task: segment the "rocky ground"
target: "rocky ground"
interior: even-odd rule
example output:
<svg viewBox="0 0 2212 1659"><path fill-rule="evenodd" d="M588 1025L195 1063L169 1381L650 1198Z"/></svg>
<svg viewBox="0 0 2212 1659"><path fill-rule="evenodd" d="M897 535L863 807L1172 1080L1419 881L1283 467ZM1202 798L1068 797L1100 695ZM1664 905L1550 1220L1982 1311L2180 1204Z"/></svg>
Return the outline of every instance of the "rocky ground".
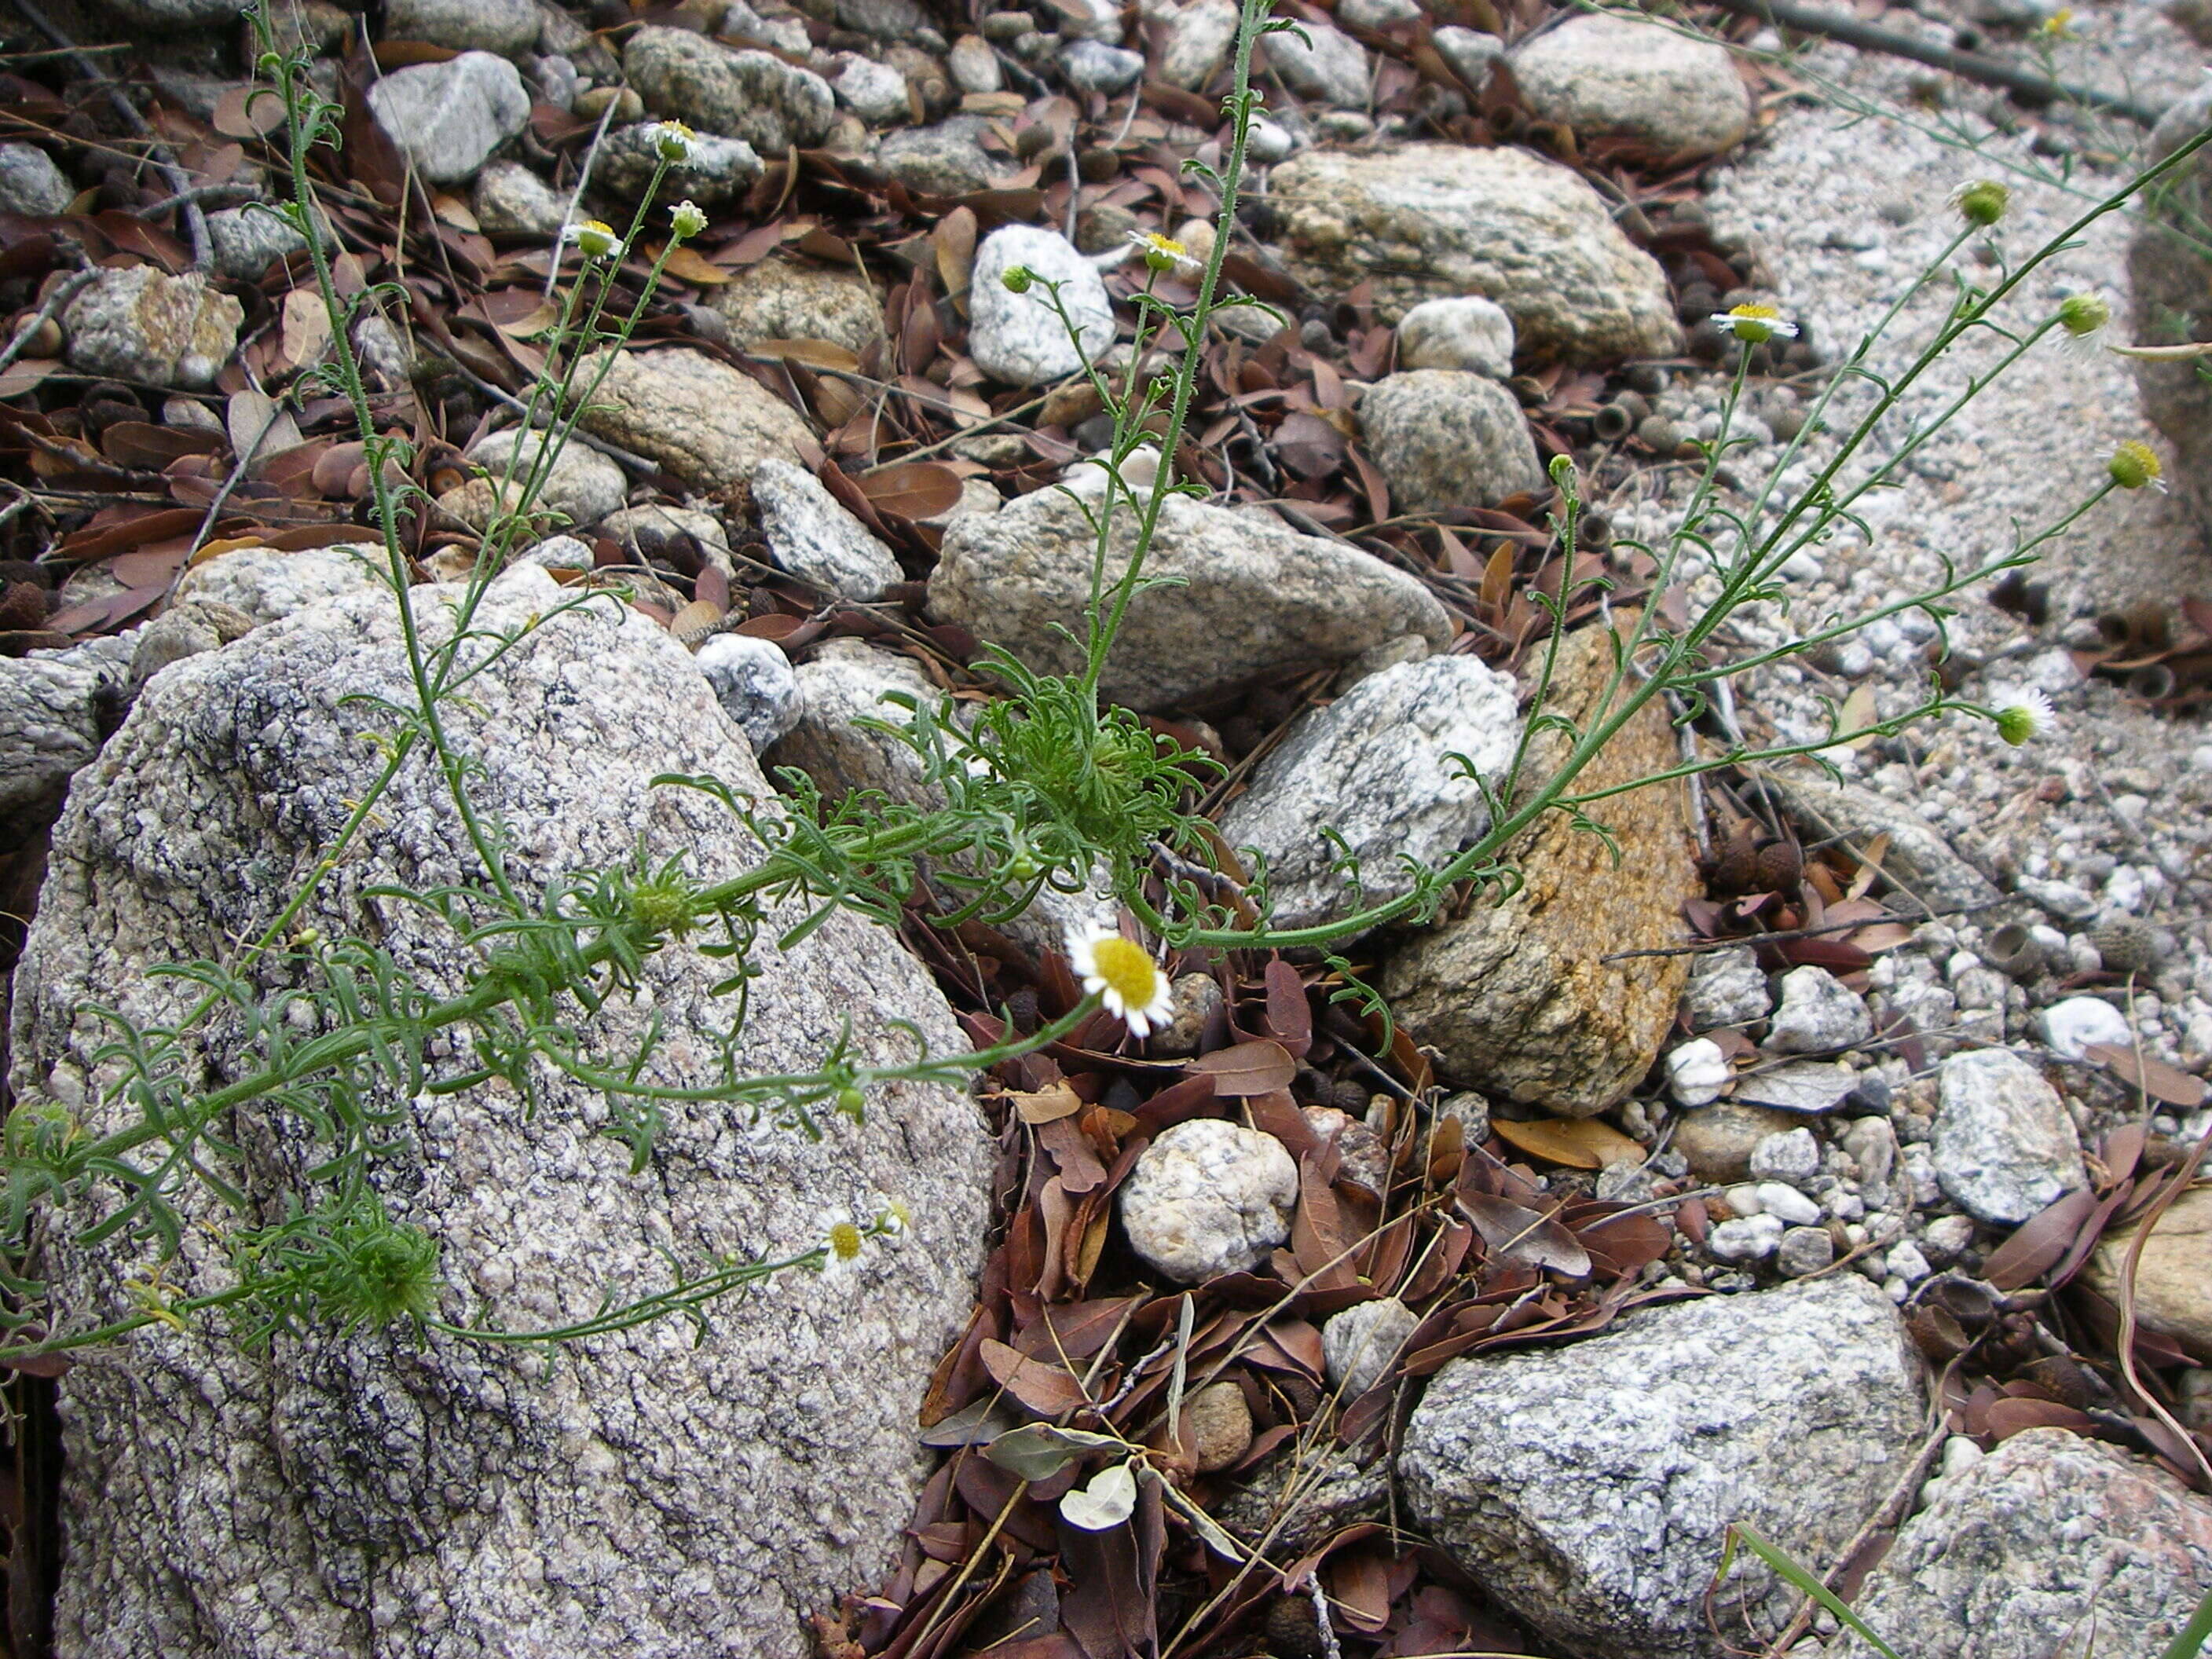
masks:
<svg viewBox="0 0 2212 1659"><path fill-rule="evenodd" d="M845 1273L718 1307L702 1344L672 1321L563 1352L485 1350L406 1333L286 1335L252 1357L216 1328L143 1333L56 1380L19 1376L26 1419L9 1503L13 1650L66 1654L1271 1655L1874 1651L1747 1561L1716 1585L1728 1527L1754 1528L1843 1592L1900 1655L2163 1652L2212 1581L2212 1124L2206 397L2186 367L2104 349L2212 337L2212 264L2170 233L2212 204L2199 165L2154 221L2124 213L2034 273L2000 319L2100 295L2115 319L2082 350L2042 343L1888 479L1722 638L1742 656L1920 592L2063 516L2149 441L2172 489L2114 492L2004 588L1905 613L1738 683L1686 738L1654 711L1622 732L1589 787L1717 752L1730 723L1755 743L1824 735L1833 711L1911 708L1931 679L2001 705L2033 687L2056 711L2018 746L1983 721L1948 721L1603 803L1617 854L1561 820L1531 833L1518 890L1381 932L1352 956L1396 1022L1395 1041L1334 996L1340 979L1305 957L1176 957L1170 1022L1146 1040L1103 1012L1049 1051L999 1068L974 1102L908 1089L804 1151L754 1142L712 1110L676 1113L641 1173L602 1101L477 1091L390 1102L402 1133L384 1200L444 1249L442 1313L516 1324L583 1317L679 1259L805 1249L824 1218L896 1195L917 1220ZM567 219L627 220L658 119L698 130L674 192L707 213L493 593L497 617L606 589L485 675L461 737L538 886L639 842L723 871L752 843L649 781L801 768L824 791L927 792L910 755L864 724L881 696L974 702L979 640L1047 671L1088 594L1086 529L1106 436L1065 330L999 279L1016 264L1056 279L1088 351L1127 338L1147 276L1130 238L1212 246L1187 156L1218 161L1226 0L935 10L908 0L569 11L532 0L305 1L277 21L348 109L324 204L340 282L405 284L409 303L363 317L374 414L418 446L405 528L428 628L497 501ZM1544 644L1532 592L1563 575L1547 462L1574 457L1594 515L1575 571L1618 586L1572 604L1546 709L1585 721L1620 616L1711 600L1717 579L1695 558L1658 594L1654 556L1692 501L1701 441L1736 440L1722 501L1746 508L1771 469L1800 491L1869 404L1866 383L1839 384L1823 431L1807 411L1910 281L1942 255L1961 185L2010 189L2007 215L1954 257L1984 283L2212 118L2202 9L1866 6L1893 31L2172 111L2154 133L2125 116L1711 14L1724 46L1535 2L1340 0L1270 39L1234 287L1279 309L1223 313L1176 460L1209 495L1176 501L1103 690L1228 769L1207 805L1229 844L1264 853L1278 916L1324 921L1487 829L1490 808L1448 754L1493 775L1510 761ZM369 482L348 410L318 395L278 400L329 345L303 243L244 205L273 189L251 58L224 0L22 7L0 70L0 805L9 888L12 1102L103 1119L93 1002L173 1016L176 990L145 969L253 936L358 796L362 696L403 695L389 599L358 559ZM888 1014L947 1043L1035 1028L1075 1002L1068 927L1113 926L1092 895L1058 895L1001 930L846 922L773 955L741 1057L756 1072L799 1066L848 1023L869 1055L898 1042ZM431 987L457 986L471 954L378 885L467 874L457 826L427 773L395 795L313 919L364 926ZM710 1063L721 968L689 946L653 959L656 1076L680 1085ZM1735 349L1708 319L1771 303L1802 329L1754 349L1736 424L1720 415ZM1994 361L1970 341L1843 474L1847 484ZM1856 366L1894 375L1941 324L1948 276L1905 308ZM275 1205L308 1160L283 1133L241 1130L239 1179ZM55 1242L39 1264L65 1302L121 1295L99 1253ZM171 1270L180 1289L219 1285L218 1206ZM1090 1528L1126 1458L1147 1470L1127 1518Z"/></svg>

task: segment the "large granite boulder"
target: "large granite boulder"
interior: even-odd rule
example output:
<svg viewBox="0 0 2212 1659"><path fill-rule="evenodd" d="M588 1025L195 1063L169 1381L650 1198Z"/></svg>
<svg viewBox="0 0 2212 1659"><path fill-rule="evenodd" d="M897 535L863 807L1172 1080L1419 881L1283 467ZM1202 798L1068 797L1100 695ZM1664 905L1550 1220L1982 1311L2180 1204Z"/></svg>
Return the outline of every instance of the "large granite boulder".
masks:
<svg viewBox="0 0 2212 1659"><path fill-rule="evenodd" d="M85 1352L60 1385L67 1453L58 1650L74 1659L452 1656L601 1650L678 1658L811 1653L807 1616L886 1567L927 1468L909 1425L932 1364L971 1307L991 1164L980 1121L961 1091L944 1086L871 1089L866 1127L833 1118L822 1141L749 1126L736 1107L670 1102L641 1169L611 1129L606 1097L541 1067L534 1104L501 1085L440 1095L374 1086L361 1104L391 1117L368 1179L393 1219L423 1228L442 1249L440 1318L543 1329L671 1285L673 1264L806 1250L839 1209L866 1217L890 1194L912 1206L914 1230L833 1278L801 1272L705 1307L703 1328L668 1318L550 1350L487 1344L409 1325L287 1331L250 1351L212 1314ZM374 592L324 603L161 672L70 797L15 989L13 1087L26 1106L69 1105L93 1133L129 1121L101 1096L100 1002L143 1023L177 1019L198 992L149 968L238 953L318 867L380 763L366 735L387 725L362 697L409 698L394 601ZM556 613L563 594L541 569L502 577L476 625L530 632L445 708L454 743L482 767L473 799L506 828L507 874L526 900L579 866L679 855L709 880L745 870L760 847L705 795L651 784L661 772L714 772L742 795L768 793L746 746L678 644L613 601ZM909 1020L938 1051L963 1046L945 1002L887 931L842 915L787 954L763 939L738 1060L748 1075L811 1069L848 1027L861 1064L913 1054ZM459 990L475 952L427 911L374 892L465 879L474 860L435 768L410 763L296 921L331 936L364 927L431 999ZM164 1282L185 1296L223 1286L236 1229L277 1220L327 1146L297 1114L252 1109L227 1117L222 1172L248 1196L243 1215L191 1183L177 1200L186 1243ZM731 1000L710 994L729 964L676 943L645 963L641 995L572 1014L587 1055L613 1057L659 1024L644 1081L690 1086L712 1075ZM100 1185L65 1211L41 1266L66 1316L94 1322L125 1313L154 1264L149 1249L70 1242L120 1199ZM216 1020L203 1049L210 1081L256 1064L234 1022ZM416 589L416 617L432 645L450 634L453 589ZM271 994L301 983L301 958L287 951L244 970ZM450 1044L427 1057L433 1078L469 1063Z"/></svg>

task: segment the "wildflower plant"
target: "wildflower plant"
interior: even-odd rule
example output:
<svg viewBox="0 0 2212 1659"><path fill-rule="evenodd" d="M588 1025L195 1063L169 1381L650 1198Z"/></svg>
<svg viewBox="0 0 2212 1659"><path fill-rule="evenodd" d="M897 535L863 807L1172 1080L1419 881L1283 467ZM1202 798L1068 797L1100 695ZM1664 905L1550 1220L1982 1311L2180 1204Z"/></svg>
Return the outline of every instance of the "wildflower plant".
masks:
<svg viewBox="0 0 2212 1659"><path fill-rule="evenodd" d="M981 657L999 692L963 721L933 706L885 706L880 723L915 756L927 805L866 792L833 802L796 770L772 806L705 775L663 778L732 814L763 849L752 868L708 882L680 859L574 870L533 891L507 870L508 831L471 793L481 765L447 724L471 682L522 638L480 620L488 588L534 522L546 477L650 302L670 252L705 227L696 206L655 207L666 173L691 154L692 134L672 122L655 132L656 169L627 227L580 223L544 370L516 411L540 440L513 447L471 574L447 597L453 624L434 640L416 623L401 530L408 445L378 430L350 338L353 324L393 290L343 295L314 226L313 154L339 143L338 115L295 58L265 49L259 70L284 113L291 198L280 211L304 236L334 346L313 388L342 396L358 423L412 697L384 706L376 773L307 885L228 957L158 969L196 990L185 1016L155 1030L102 1010L103 1132L62 1101L27 1099L4 1126L5 1363L218 1317L247 1342L289 1328L407 1324L450 1340L542 1342L615 1331L675 1314L702 1322L715 1300L789 1269L838 1270L909 1224L896 1194L794 1253L673 1262L665 1285L562 1326L522 1330L447 1317L437 1240L385 1212L371 1174L408 1147L410 1109L503 1083L534 1100L547 1070L605 1101L605 1128L647 1170L664 1111L710 1103L762 1133L817 1133L893 1082L947 1084L1070 1035L1103 1006L1139 1042L1167 1018L1170 953L1309 948L1334 964L1346 995L1379 1008L1336 947L1382 925L1424 922L1461 887L1510 889L1515 845L1553 812L1583 823L1607 796L1714 769L1800 755L1949 712L1993 720L2008 741L2043 723L2042 704L1980 707L1942 692L1860 730L1767 747L1739 742L1616 787L1578 788L1578 778L1628 723L1655 704L1686 724L1736 679L1910 608L1942 623L1959 594L2024 562L2112 491L2154 481L2156 456L2131 445L2089 500L1995 559L1917 594L1742 657L1724 655L1719 633L1734 614L1778 599L1781 567L1835 534L1963 404L2067 319L2010 320L2021 281L2100 219L2186 161L2209 134L2099 202L2057 239L1972 284L1950 258L2003 216L1987 193L1962 199L1960 233L1881 325L1936 283L1954 283L1949 314L1920 356L1893 379L1869 368L1871 337L1845 360L1767 477L1738 498L1723 486L1753 346L1794 327L1770 307L1740 307L1720 319L1740 347L1720 425L1676 528L1651 546L1655 594L1686 580L1694 557L1716 575L1715 595L1671 626L1656 603L1617 621L1611 676L1578 725L1548 706L1565 617L1603 578L1532 596L1554 624L1533 672L1531 719L1504 775L1480 780L1493 807L1489 830L1391 898L1311 927L1270 926L1261 889L1238 894L1197 806L1219 768L1099 698L1101 676L1133 604L1163 584L1146 561L1170 497L1204 492L1176 466L1214 318L1258 301L1225 292L1223 276L1259 94L1250 82L1256 42L1282 27L1266 0L1242 0L1222 164L1184 168L1218 203L1218 230L1203 259L1164 236L1139 239L1146 273L1125 357L1094 361L1051 282L1020 269L1004 279L1057 312L1114 426L1096 489L1069 489L1095 533L1076 672L1044 676L1001 650ZM841 910L893 924L926 886L955 901L937 923L1014 917L1047 890L1109 892L1142 933L1087 933L1069 941L1084 995L1066 1015L983 1049L874 1060L840 1037L805 1073L754 1076L738 1060L750 976L764 940L791 945ZM378 805L406 769L428 769L444 787L482 874L447 887L383 891L445 925L473 966L462 989L428 998L373 939L324 936L302 918L319 886L377 820ZM610 1058L590 1040L597 1012L637 993L647 959L680 940L720 963L725 1024L708 1062L683 1085L647 1082L655 1035ZM243 1121L304 1125L325 1151L280 1220L257 1224L230 1176ZM111 1245L127 1313L101 1320L52 1304L38 1277L40 1241L66 1224L81 1249ZM2000 360L1870 466L1870 439L1938 362L1970 334L2002 339ZM185 1247L184 1192L211 1190L236 1218L219 1239L231 1271L217 1289L183 1294L161 1273ZM1563 567L1573 571L1583 510L1577 471L1564 457L1551 465ZM210 1088L196 1060L216 1031L243 1056ZM1096 1517L1120 1510L1128 1492L1109 1470L1083 1489ZM1779 483L1818 437L1828 452L1802 489ZM1557 731L1560 756L1536 776L1534 737ZM1846 422L1838 390L1870 386L1869 407ZM647 260L646 231L659 210L676 234ZM310 1013L313 1041L294 1041L295 1012ZM1150 1476L1132 1447L1128 1480Z"/></svg>

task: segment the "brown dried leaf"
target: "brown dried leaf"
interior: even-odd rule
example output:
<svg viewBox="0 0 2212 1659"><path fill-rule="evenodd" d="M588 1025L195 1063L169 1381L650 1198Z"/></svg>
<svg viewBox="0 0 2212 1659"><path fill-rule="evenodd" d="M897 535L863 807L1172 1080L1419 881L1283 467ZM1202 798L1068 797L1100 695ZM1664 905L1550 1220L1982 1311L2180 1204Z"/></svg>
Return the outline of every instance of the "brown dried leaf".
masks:
<svg viewBox="0 0 2212 1659"><path fill-rule="evenodd" d="M854 480L879 514L910 520L932 518L958 504L963 489L960 477L948 467L933 462L898 463L859 475Z"/></svg>
<svg viewBox="0 0 2212 1659"><path fill-rule="evenodd" d="M990 1376L1024 1407L1041 1416L1052 1417L1085 1402L1080 1382L1065 1369L1030 1358L1008 1345L988 1338L981 1344L981 1358Z"/></svg>
<svg viewBox="0 0 2212 1659"><path fill-rule="evenodd" d="M1595 1119L1511 1121L1493 1117L1492 1130L1518 1151L1571 1168L1597 1170L1614 1162L1641 1161L1644 1151L1635 1140Z"/></svg>
<svg viewBox="0 0 2212 1659"><path fill-rule="evenodd" d="M1984 1278L2001 1290L2014 1291L2026 1286L2060 1261L2067 1254L2099 1202L2096 1194L2086 1188L2071 1191L2021 1225L1991 1253L1984 1267Z"/></svg>
<svg viewBox="0 0 2212 1659"><path fill-rule="evenodd" d="M1216 1094L1224 1097L1257 1097L1287 1089L1297 1073L1295 1060L1280 1043L1263 1039L1238 1043L1193 1060L1191 1069L1211 1077Z"/></svg>
<svg viewBox="0 0 2212 1659"><path fill-rule="evenodd" d="M1458 1205L1492 1251L1505 1258L1552 1269L1574 1278L1588 1274L1592 1264L1589 1254L1569 1231L1555 1220L1492 1194L1461 1193Z"/></svg>
<svg viewBox="0 0 2212 1659"><path fill-rule="evenodd" d="M1008 1091L1006 1097L1011 1100L1024 1123L1041 1125L1073 1115L1083 1109L1085 1103L1064 1080L1036 1092Z"/></svg>
<svg viewBox="0 0 2212 1659"><path fill-rule="evenodd" d="M2092 1043L2084 1046L2085 1057L2107 1069L2124 1082L2160 1102L2192 1111L2203 1103L2208 1091L2204 1083L2149 1056L2138 1054L2134 1048L2116 1044Z"/></svg>

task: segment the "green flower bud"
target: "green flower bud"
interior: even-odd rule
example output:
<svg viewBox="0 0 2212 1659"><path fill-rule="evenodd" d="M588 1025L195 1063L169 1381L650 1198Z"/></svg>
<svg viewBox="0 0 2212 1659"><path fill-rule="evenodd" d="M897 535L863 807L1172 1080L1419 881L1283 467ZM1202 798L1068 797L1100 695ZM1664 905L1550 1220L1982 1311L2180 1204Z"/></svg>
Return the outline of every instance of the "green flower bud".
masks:
<svg viewBox="0 0 2212 1659"><path fill-rule="evenodd" d="M1962 216L1970 224L1984 228L1995 225L2004 216L2009 204L2009 191L2003 185L1992 180L1980 180L1966 186L1958 194L1957 204Z"/></svg>
<svg viewBox="0 0 2212 1659"><path fill-rule="evenodd" d="M1001 277L1002 284L1007 291L1018 295L1027 294L1036 280L1033 273L1027 266L1017 265L1008 269Z"/></svg>
<svg viewBox="0 0 2212 1659"><path fill-rule="evenodd" d="M2100 331L2110 323L2112 317L2110 303L2096 292L2086 292L2068 296L2059 306L2058 319L2065 332L2076 338L2083 338Z"/></svg>
<svg viewBox="0 0 2212 1659"><path fill-rule="evenodd" d="M2108 463L2108 473L2114 483L2125 489L2135 490L2160 483L2162 468L2158 455L2147 445L2135 440L2121 443Z"/></svg>

